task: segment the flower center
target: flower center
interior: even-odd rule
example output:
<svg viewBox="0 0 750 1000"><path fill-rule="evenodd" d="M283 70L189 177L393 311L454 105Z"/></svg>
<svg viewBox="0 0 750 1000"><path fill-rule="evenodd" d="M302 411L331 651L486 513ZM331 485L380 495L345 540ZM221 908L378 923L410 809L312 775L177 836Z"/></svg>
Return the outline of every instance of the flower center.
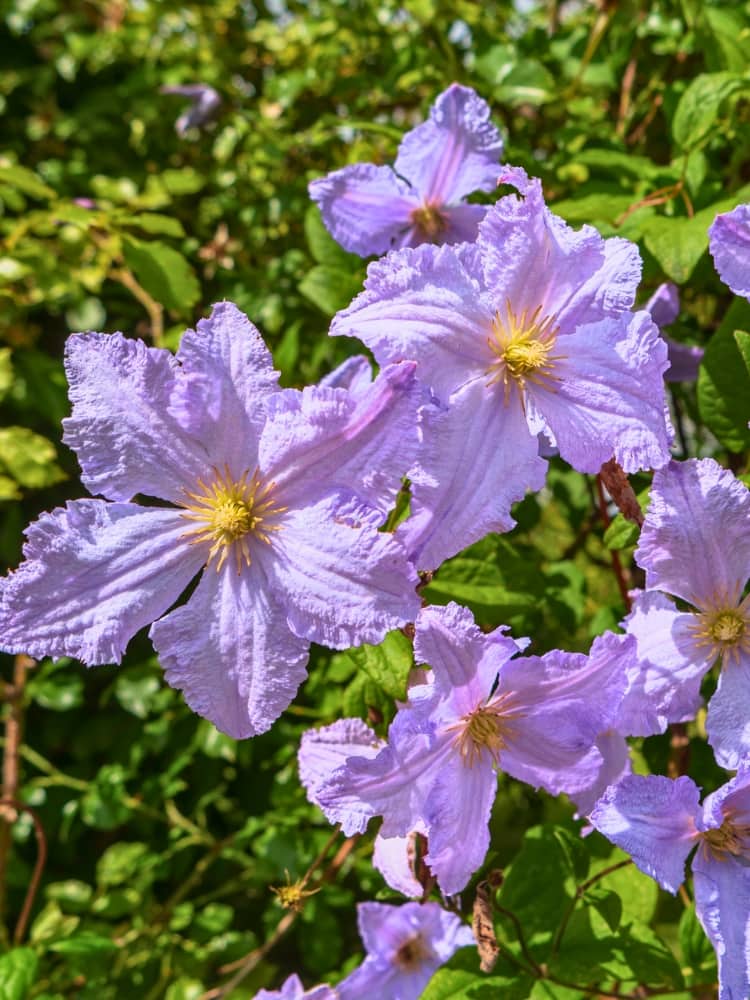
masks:
<svg viewBox="0 0 750 1000"><path fill-rule="evenodd" d="M500 752L507 746L505 737L510 733L513 720L519 717L521 713L513 709L509 702L512 694L506 693L493 698L488 704L481 705L447 728L455 733L453 743L466 766L471 767L480 759L484 750L488 750L496 765L498 765Z"/></svg>
<svg viewBox="0 0 750 1000"><path fill-rule="evenodd" d="M559 328L555 324L554 317L542 315L542 306L538 306L531 314L526 308L517 316L510 302L506 300L505 310L496 313L487 342L494 358L487 370L489 386L503 382L505 401L507 405L514 381L522 393L528 382L539 385L555 381L554 370L555 364L562 356L552 354Z"/></svg>
<svg viewBox="0 0 750 1000"><path fill-rule="evenodd" d="M712 855L716 860L723 861L727 859L727 855L750 858L750 827L733 823L731 818L726 818L720 828L706 831L702 835L704 850Z"/></svg>
<svg viewBox="0 0 750 1000"><path fill-rule="evenodd" d="M406 972L416 970L426 959L430 957L430 951L419 933L407 939L398 949L394 957L394 963Z"/></svg>
<svg viewBox="0 0 750 1000"><path fill-rule="evenodd" d="M426 203L411 212L410 219L412 224L418 231L421 237L428 241L433 241L443 233L448 227L448 219L435 204Z"/></svg>
<svg viewBox="0 0 750 1000"><path fill-rule="evenodd" d="M273 522L288 508L280 507L272 495L275 483L262 483L257 467L251 476L247 469L237 481L232 478L229 468L225 466L223 474L214 468L214 478L208 483L198 479L199 491L184 491L188 502L183 504L186 510L182 517L199 523L187 533L193 544L211 543L206 565L215 560L218 572L223 566L232 548L234 551L237 573L241 572L243 562L248 566L252 563L249 542L251 536L270 545L271 533L280 530L281 525Z"/></svg>
<svg viewBox="0 0 750 1000"><path fill-rule="evenodd" d="M740 652L750 652L750 607L746 606L748 602L744 602L738 607L721 607L705 612L694 613L695 622L691 623L690 629L697 645L701 647L707 647L712 660L725 654L739 661Z"/></svg>

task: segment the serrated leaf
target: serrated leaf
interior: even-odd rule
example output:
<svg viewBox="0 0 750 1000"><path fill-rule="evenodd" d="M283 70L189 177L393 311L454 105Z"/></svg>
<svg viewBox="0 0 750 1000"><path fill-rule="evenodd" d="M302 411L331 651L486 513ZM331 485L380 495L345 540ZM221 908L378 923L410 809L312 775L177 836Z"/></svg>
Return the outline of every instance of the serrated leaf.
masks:
<svg viewBox="0 0 750 1000"><path fill-rule="evenodd" d="M709 134L720 113L722 104L727 98L743 89L747 89L750 84L735 73L721 72L720 73L700 74L692 80L680 98L672 120L672 134L676 143L684 149L688 149L698 144Z"/></svg>
<svg viewBox="0 0 750 1000"><path fill-rule="evenodd" d="M126 263L145 290L157 301L168 309L179 312L188 310L200 299L200 286L193 268L183 255L173 248L159 241L146 242L126 236L123 240L123 252Z"/></svg>
<svg viewBox="0 0 750 1000"><path fill-rule="evenodd" d="M35 980L38 961L36 953L32 948L14 948L0 957L0 1000L25 1000L29 990Z"/></svg>

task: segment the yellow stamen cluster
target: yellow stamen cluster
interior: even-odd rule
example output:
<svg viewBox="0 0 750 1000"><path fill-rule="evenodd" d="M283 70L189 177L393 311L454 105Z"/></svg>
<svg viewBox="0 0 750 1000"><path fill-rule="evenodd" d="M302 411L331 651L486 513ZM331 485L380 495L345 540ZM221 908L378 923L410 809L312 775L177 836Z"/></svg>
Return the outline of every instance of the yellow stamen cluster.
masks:
<svg viewBox="0 0 750 1000"><path fill-rule="evenodd" d="M724 820L720 828L706 831L702 835L704 850L717 860L723 861L727 859L727 855L738 857L750 857L750 827L743 825L735 824L729 817Z"/></svg>
<svg viewBox="0 0 750 1000"><path fill-rule="evenodd" d="M288 870L285 870L286 884L281 886L270 886L270 891L276 895L281 905L286 909L290 909L296 913L302 912L305 900L320 891L320 888L309 890L305 888L306 883L304 879L299 879L293 882L289 874Z"/></svg>
<svg viewBox="0 0 750 1000"><path fill-rule="evenodd" d="M695 620L691 625L690 630L697 645L708 648L710 656L714 659L725 654L738 661L742 652L750 653L750 608L745 600L738 607L729 607L723 604L708 611L695 613Z"/></svg>
<svg viewBox="0 0 750 1000"><path fill-rule="evenodd" d="M556 381L553 373L556 361L561 360L561 356L552 354L558 330L553 317L542 315L542 307L538 306L532 313L526 308L517 316L510 301L506 300L505 311L498 311L492 323L491 333L487 340L488 345L495 358L486 372L490 377L488 385L503 382L505 403L508 403L513 382L517 385L522 395L527 383L540 384Z"/></svg>
<svg viewBox="0 0 750 1000"><path fill-rule="evenodd" d="M278 505L273 496L274 482L263 484L257 469L251 474L247 469L238 480L234 480L227 465L222 472L213 468L214 476L208 484L199 478L196 492L184 491L186 498L184 518L197 522L199 526L187 532L192 544L212 543L207 558L207 566L216 560L216 571L222 570L230 551L234 550L237 573L241 573L242 565L251 565L250 539L254 538L267 544L271 542L271 533L280 530L281 525L273 522L288 509Z"/></svg>
<svg viewBox="0 0 750 1000"><path fill-rule="evenodd" d="M431 957L431 951L423 939L420 934L415 934L404 942L397 951L394 957L394 963L405 972L414 971L427 959Z"/></svg>
<svg viewBox="0 0 750 1000"><path fill-rule="evenodd" d="M448 729L455 732L454 745L467 766L472 767L476 761L480 759L484 750L488 750L496 765L499 764L499 755L506 746L505 737L509 734L513 720L521 714L508 705L508 695L502 695L480 706L461 718L459 722L452 724Z"/></svg>
<svg viewBox="0 0 750 1000"><path fill-rule="evenodd" d="M448 219L435 204L426 203L411 212L410 219L411 223L418 231L420 236L426 241L433 241L442 235L448 227Z"/></svg>

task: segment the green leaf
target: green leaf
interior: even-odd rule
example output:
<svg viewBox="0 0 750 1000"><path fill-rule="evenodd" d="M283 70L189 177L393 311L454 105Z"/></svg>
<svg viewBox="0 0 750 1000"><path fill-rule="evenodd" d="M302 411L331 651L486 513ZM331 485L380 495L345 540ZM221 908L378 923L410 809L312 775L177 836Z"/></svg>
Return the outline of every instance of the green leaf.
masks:
<svg viewBox="0 0 750 1000"><path fill-rule="evenodd" d="M698 404L702 419L723 445L732 452L740 452L750 445L750 377L744 352L748 340L735 337L735 331L725 327L714 334L708 343L699 372L697 387Z"/></svg>
<svg viewBox="0 0 750 1000"><path fill-rule="evenodd" d="M651 986L680 987L685 984L679 964L666 943L646 924L635 921L619 931L618 939L622 962L631 970L633 980L639 983L647 983Z"/></svg>
<svg viewBox="0 0 750 1000"><path fill-rule="evenodd" d="M23 487L30 489L44 488L68 478L56 461L56 452L52 443L45 438L26 428L13 426L0 429L0 467Z"/></svg>
<svg viewBox="0 0 750 1000"><path fill-rule="evenodd" d="M193 268L181 253L160 241L145 242L131 237L124 237L123 242L123 252L126 263L145 290L158 302L168 309L179 312L186 312L200 299L200 286Z"/></svg>
<svg viewBox="0 0 750 1000"><path fill-rule="evenodd" d="M0 349L0 401L6 395L13 383L13 371L11 357L11 349L7 347Z"/></svg>
<svg viewBox="0 0 750 1000"><path fill-rule="evenodd" d="M109 847L102 855L97 864L97 881L100 886L107 888L120 885L131 879L138 870L149 851L148 845L141 842L119 842Z"/></svg>
<svg viewBox="0 0 750 1000"><path fill-rule="evenodd" d="M648 220L644 227L644 240L646 247L655 258L666 275L678 284L683 284L687 282L699 260L708 247L708 227L714 216L707 221L701 212L691 219L682 217L672 218L657 216Z"/></svg>
<svg viewBox="0 0 750 1000"><path fill-rule="evenodd" d="M112 952L118 950L118 945L110 939L91 931L83 930L64 940L54 942L49 945L49 950L60 954L82 956Z"/></svg>
<svg viewBox="0 0 750 1000"><path fill-rule="evenodd" d="M140 719L144 719L158 707L160 693L162 689L162 685L159 675L154 668L146 664L140 664L119 672L114 687L114 694L119 704L128 712Z"/></svg>
<svg viewBox="0 0 750 1000"><path fill-rule="evenodd" d="M717 121L722 105L727 98L743 89L747 89L750 84L735 73L721 72L720 73L700 74L692 80L680 98L672 120L672 134L676 143L684 149L689 149L703 140L709 133Z"/></svg>
<svg viewBox="0 0 750 1000"><path fill-rule="evenodd" d="M93 888L85 882L75 879L70 879L63 881L51 883L45 887L45 894L48 899L56 901L63 908L75 912L84 912L88 907L93 895Z"/></svg>
<svg viewBox="0 0 750 1000"><path fill-rule="evenodd" d="M42 707L52 711L65 712L82 706L84 698L84 680L72 665L63 669L56 669L50 673L46 672L38 677L34 677L28 687L30 696Z"/></svg>
<svg viewBox="0 0 750 1000"><path fill-rule="evenodd" d="M621 514L617 514L608 527L605 532L603 538L604 545L611 550L619 550L635 544L639 536L639 526L628 520Z"/></svg>
<svg viewBox="0 0 750 1000"><path fill-rule="evenodd" d="M55 197L55 191L41 180L34 172L27 168L19 165L0 165L0 182L5 183L31 197L41 199L49 199Z"/></svg>
<svg viewBox="0 0 750 1000"><path fill-rule="evenodd" d="M595 884L585 891L585 901L587 905L592 905L604 919L611 931L616 931L622 917L623 905L619 895L611 889Z"/></svg>
<svg viewBox="0 0 750 1000"><path fill-rule="evenodd" d="M361 265L361 258L344 250L336 240L329 233L324 223L318 205L313 203L309 206L305 215L304 224L306 238L311 255L317 264L323 265L334 270L349 272L358 270Z"/></svg>
<svg viewBox="0 0 750 1000"><path fill-rule="evenodd" d="M623 909L622 918L625 922L636 920L646 924L653 918L657 905L659 892L657 885L652 879L630 864L607 874L597 884L601 887L611 890L619 896ZM608 858L592 861L591 871L592 875L616 863L627 859L628 855L616 848Z"/></svg>
<svg viewBox="0 0 750 1000"><path fill-rule="evenodd" d="M30 988L35 982L38 960L35 951L29 947L14 948L0 957L0 1000L25 1000Z"/></svg>
<svg viewBox="0 0 750 1000"><path fill-rule="evenodd" d="M750 333L740 330L734 330L734 337L746 369L750 376Z"/></svg>
<svg viewBox="0 0 750 1000"><path fill-rule="evenodd" d="M701 973L710 979L715 972L716 966L716 955L713 947L697 918L694 906L683 910L678 929L679 941L683 957L683 963L693 975Z"/></svg>
<svg viewBox="0 0 750 1000"><path fill-rule="evenodd" d="M184 228L178 219L158 213L139 213L131 214L127 213L121 218L121 224L131 228L137 228L152 235L161 235L176 238L182 238L185 234Z"/></svg>
<svg viewBox="0 0 750 1000"><path fill-rule="evenodd" d="M323 265L317 265L310 270L300 282L299 291L328 317L332 316L341 309L348 305L352 299L361 289L361 278L359 274L355 275Z"/></svg>
<svg viewBox="0 0 750 1000"><path fill-rule="evenodd" d="M408 676L413 664L412 644L406 636L398 630L388 634L380 645L374 646L365 644L348 650L338 656L351 659L358 670L367 675L388 697L399 700L405 699Z"/></svg>

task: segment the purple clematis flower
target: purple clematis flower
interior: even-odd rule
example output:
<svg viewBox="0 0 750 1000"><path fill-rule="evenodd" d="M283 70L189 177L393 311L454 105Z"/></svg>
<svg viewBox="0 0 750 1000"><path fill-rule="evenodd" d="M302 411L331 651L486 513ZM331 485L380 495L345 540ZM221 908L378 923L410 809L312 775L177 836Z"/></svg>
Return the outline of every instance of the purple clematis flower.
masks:
<svg viewBox="0 0 750 1000"><path fill-rule="evenodd" d="M24 564L0 583L0 632L3 650L41 656L76 656L89 665L118 662L130 637L147 624L170 685L182 690L190 707L236 739L264 732L290 703L303 679L311 640L337 648L381 641L386 632L417 616L416 578L398 541L379 530L417 446L417 390L411 364L392 366L355 400L346 390L315 387L279 391L271 357L256 329L232 303L223 303L183 337L177 356L116 334L83 334L70 337L65 357L74 412L65 423L65 440L78 454L85 486L107 498L78 500L43 516L28 529ZM204 570L188 602L169 611L189 583ZM159 506L132 503L135 495L167 501Z"/></svg>
<svg viewBox="0 0 750 1000"><path fill-rule="evenodd" d="M638 595L624 626L637 642L637 661L629 672L633 684L623 704L623 730L637 736L664 730L668 723L692 719L701 703L700 688L702 677L718 659L721 665L718 687L709 704L706 725L709 741L721 766L735 770L750 751L750 597L742 597L750 572L750 492L738 479L711 459L674 462L654 474L649 505L634 558L646 572L646 591ZM691 605L691 610L680 610L661 590Z"/></svg>
<svg viewBox="0 0 750 1000"><path fill-rule="evenodd" d="M615 844L630 854L638 867L670 892L676 893L684 878L685 863L690 852L697 846L692 865L696 913L717 954L719 969L719 1000L745 1000L750 994L750 770L746 765L735 777L699 804L699 789L690 778L684 776L674 780L661 776L629 776L618 785L610 787L590 815L591 823Z"/></svg>
<svg viewBox="0 0 750 1000"><path fill-rule="evenodd" d="M471 929L454 914L447 912L434 902L419 903L411 902L399 906L372 902L358 904L358 926L367 954L362 964L336 986L336 992L340 1000L363 1000L368 997L377 997L381 1000L417 1000L436 970L451 958L458 949L475 944Z"/></svg>
<svg viewBox="0 0 750 1000"><path fill-rule="evenodd" d="M358 337L372 349L380 365L408 357L418 362L418 374L444 409L434 421L413 480L412 518L404 525L403 537L419 568L434 569L444 559L493 530L507 531L514 523L509 513L511 503L543 484L547 464L538 455L537 434L542 430L566 461L579 471L593 473L614 456L627 472L662 466L669 458L670 435L665 416L663 373L667 365L667 349L647 311L629 312L641 272L637 247L623 238L604 239L590 226L576 233L545 207L540 184L517 168L506 168L501 179L516 186L525 197L506 196L491 208L481 225L476 244L399 250L370 265L364 291L332 321L331 334Z"/></svg>
<svg viewBox="0 0 750 1000"><path fill-rule="evenodd" d="M176 131L182 138L190 128L203 126L217 117L222 102L219 93L213 88L206 84L190 84L188 85L165 85L160 88L160 93L181 96L189 99L191 103L187 110L176 119L175 126Z"/></svg>
<svg viewBox="0 0 750 1000"><path fill-rule="evenodd" d="M393 168L364 163L349 165L309 184L310 196L320 207L324 222L335 239L347 250L364 257L385 252L390 249L427 243L452 243L474 240L479 223L486 213L487 206L465 204L463 198L475 191L490 191L495 188L503 143L498 131L491 122L489 106L472 89L454 83L438 97L430 111L430 118L404 136Z"/></svg>
<svg viewBox="0 0 750 1000"><path fill-rule="evenodd" d="M735 294L750 299L750 204L741 204L731 211L717 215L709 230L709 248L720 278Z"/></svg>
<svg viewBox="0 0 750 1000"><path fill-rule="evenodd" d="M592 786L600 786L605 767L597 739L610 727L617 714L625 683L624 664L632 654L632 639L608 634L595 640L590 657L554 651L543 657L511 658L523 647L499 629L488 635L481 632L467 609L452 604L422 609L416 623L415 659L432 667L410 690L408 703L397 711L385 746L357 720L348 720L301 743L300 774L312 801L317 803L331 822L340 823L346 835L363 832L372 816L383 815L382 838L407 838L414 830L427 835L429 850L424 859L446 895L460 891L482 863L489 845L488 823L496 791L496 768L536 787L588 800Z"/></svg>
<svg viewBox="0 0 750 1000"><path fill-rule="evenodd" d="M294 974L286 979L280 990L270 990L262 989L255 995L254 1000L339 1000L339 995L334 989L326 984L318 985L307 991L298 976Z"/></svg>
<svg viewBox="0 0 750 1000"><path fill-rule="evenodd" d="M679 292L677 286L672 283L662 283L656 290L644 306L660 330L668 351L669 367L664 376L666 382L689 382L697 380L699 367L704 353L704 348L675 341L666 335L663 328L674 322L680 311Z"/></svg>

